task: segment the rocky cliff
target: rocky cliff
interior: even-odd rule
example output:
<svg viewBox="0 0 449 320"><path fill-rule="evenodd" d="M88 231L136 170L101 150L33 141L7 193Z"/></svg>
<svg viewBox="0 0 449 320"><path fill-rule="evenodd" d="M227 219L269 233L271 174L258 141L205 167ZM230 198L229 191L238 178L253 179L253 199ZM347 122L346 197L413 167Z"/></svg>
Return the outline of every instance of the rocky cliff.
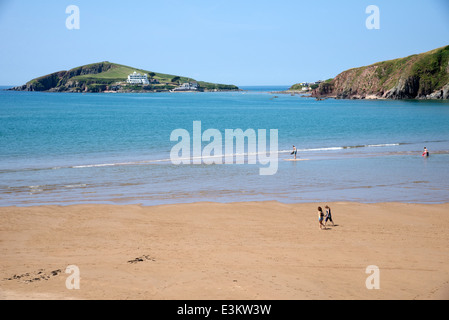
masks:
<svg viewBox="0 0 449 320"><path fill-rule="evenodd" d="M313 91L312 96L317 98L330 97L345 99L449 99L449 46L445 46L428 52L399 59L381 62L368 66L348 70L343 72L337 76L331 81L321 84L318 88Z"/></svg>
<svg viewBox="0 0 449 320"><path fill-rule="evenodd" d="M57 72L31 80L25 85L13 88L10 90L25 91L70 91L70 89L77 88L83 91L87 91L88 81L71 81L72 78L84 75L95 75L109 70L114 67L114 64L107 62L102 62L74 68L68 71L61 71Z"/></svg>

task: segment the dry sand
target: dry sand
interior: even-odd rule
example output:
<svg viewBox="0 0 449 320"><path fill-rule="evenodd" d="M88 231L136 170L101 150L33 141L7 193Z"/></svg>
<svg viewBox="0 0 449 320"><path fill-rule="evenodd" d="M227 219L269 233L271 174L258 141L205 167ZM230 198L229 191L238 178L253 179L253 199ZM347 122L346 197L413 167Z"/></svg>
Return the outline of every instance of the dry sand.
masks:
<svg viewBox="0 0 449 320"><path fill-rule="evenodd" d="M325 231L319 230L316 210L317 204L283 204L276 202L254 202L227 204L205 203L149 207L104 205L50 206L23 208L0 208L0 299L288 299L449 299L449 204L427 205L392 203L382 204L330 203L337 226ZM80 290L67 290L65 268L70 265L78 265L81 275ZM368 276L365 272L368 265L377 265L380 271L380 290L367 290L365 283Z"/></svg>

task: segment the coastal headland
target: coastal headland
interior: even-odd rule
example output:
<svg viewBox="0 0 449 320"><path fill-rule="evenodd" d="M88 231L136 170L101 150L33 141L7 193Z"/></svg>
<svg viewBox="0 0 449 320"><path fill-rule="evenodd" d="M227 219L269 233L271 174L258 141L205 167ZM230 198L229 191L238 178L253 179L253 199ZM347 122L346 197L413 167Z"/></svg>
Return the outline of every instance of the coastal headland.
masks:
<svg viewBox="0 0 449 320"><path fill-rule="evenodd" d="M219 84L201 81L197 81L192 78L148 71L105 61L99 63L95 63L74 68L67 71L61 71L53 73L33 79L21 86L11 88L10 90L17 91L70 92L87 92L91 93L106 92L131 93L146 92L167 92L182 88L182 86L192 84L192 89L190 86L184 87L185 91L193 91L199 92L208 91L236 91L240 89L234 85ZM141 83L134 81L128 81L134 74L146 79ZM193 82L195 86L193 90Z"/></svg>
<svg viewBox="0 0 449 320"><path fill-rule="evenodd" d="M302 83L293 85L287 93L291 92L295 93L299 92L306 93L319 100L325 98L348 99L390 99L395 100L412 99L445 100L449 99L449 45L423 53L416 54L403 58L380 62L367 66L347 70L341 73L334 78L312 84Z"/></svg>

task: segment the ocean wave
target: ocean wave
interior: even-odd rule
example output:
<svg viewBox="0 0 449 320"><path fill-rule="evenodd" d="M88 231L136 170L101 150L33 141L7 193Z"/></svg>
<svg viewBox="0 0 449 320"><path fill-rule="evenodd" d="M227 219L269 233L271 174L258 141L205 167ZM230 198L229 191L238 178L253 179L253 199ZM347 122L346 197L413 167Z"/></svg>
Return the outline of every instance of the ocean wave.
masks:
<svg viewBox="0 0 449 320"><path fill-rule="evenodd" d="M73 184L69 185L59 184L44 185L16 186L9 186L5 187L6 192L4 191L2 192L7 193L28 193L32 194L50 192L67 190L68 189L81 188L85 188L89 185L82 183L78 183L80 184Z"/></svg>
<svg viewBox="0 0 449 320"><path fill-rule="evenodd" d="M72 169L84 169L123 166L136 166L165 164L165 163L169 164L173 161L169 158L161 158L159 159L142 160L138 161L102 163L92 164L84 164L68 166L60 166L36 168L24 168L0 170L0 173L31 171L51 170ZM298 153L315 152L327 152L367 148L375 148L392 147L410 144L411 143L385 143L381 144L369 144L348 146L326 147L306 148L298 149ZM255 157L261 154L265 154L269 151L264 152L238 153L229 154L204 156L196 156L177 159L186 162L201 159L205 160L216 159L224 159L228 157ZM272 152L275 154L289 154L293 151L291 149L287 150L280 150ZM433 154L443 153L447 152L434 151ZM411 154L416 153L416 151L407 151ZM401 152L407 152L406 150Z"/></svg>
<svg viewBox="0 0 449 320"><path fill-rule="evenodd" d="M404 145L407 143L391 143L389 144L371 144L365 145L347 146L343 147L343 149L353 149L364 148L368 148L377 147L375 148L384 147L388 147Z"/></svg>
<svg viewBox="0 0 449 320"><path fill-rule="evenodd" d="M298 149L298 152L322 151L331 151L344 150L351 149L368 148L377 147L375 148L384 147L388 147L404 145L409 144L407 143L386 143L384 144L373 144L355 145L351 146L331 147L310 148L302 149ZM293 150L283 150L282 153L290 152Z"/></svg>

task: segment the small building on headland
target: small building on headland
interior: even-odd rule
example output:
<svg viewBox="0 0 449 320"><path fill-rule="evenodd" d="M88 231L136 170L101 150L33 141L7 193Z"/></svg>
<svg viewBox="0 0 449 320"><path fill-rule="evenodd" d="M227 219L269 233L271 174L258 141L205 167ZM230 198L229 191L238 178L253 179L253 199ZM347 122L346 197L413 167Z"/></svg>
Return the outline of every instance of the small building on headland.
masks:
<svg viewBox="0 0 449 320"><path fill-rule="evenodd" d="M199 90L199 86L197 82L188 82L190 83L185 83L174 89L172 90L175 91L197 91Z"/></svg>
<svg viewBox="0 0 449 320"><path fill-rule="evenodd" d="M121 89L121 86L119 85L112 85L108 87L108 90L111 91L117 91Z"/></svg>
<svg viewBox="0 0 449 320"><path fill-rule="evenodd" d="M149 81L150 84L160 84L159 80L152 78L150 78Z"/></svg>
<svg viewBox="0 0 449 320"><path fill-rule="evenodd" d="M148 81L148 76L147 74L143 74L137 73L135 70L135 72L129 75L128 78L127 83L130 84L137 84L146 85L150 84L149 79Z"/></svg>

